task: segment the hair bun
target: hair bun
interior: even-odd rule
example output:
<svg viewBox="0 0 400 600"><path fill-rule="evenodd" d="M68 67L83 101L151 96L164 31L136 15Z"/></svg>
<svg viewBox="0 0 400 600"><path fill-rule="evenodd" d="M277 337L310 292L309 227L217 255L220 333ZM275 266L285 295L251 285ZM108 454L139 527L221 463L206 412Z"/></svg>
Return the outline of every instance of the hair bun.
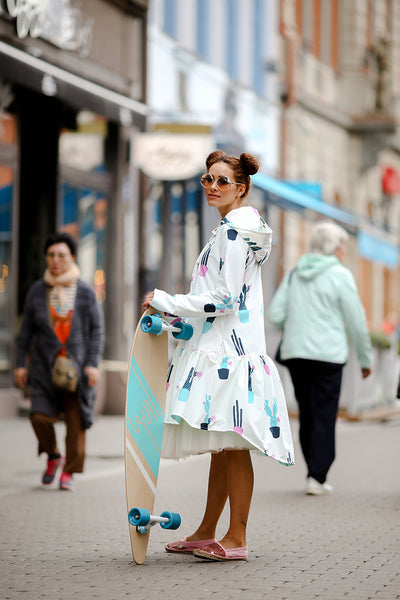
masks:
<svg viewBox="0 0 400 600"><path fill-rule="evenodd" d="M219 150L215 150L207 157L206 164L207 169L209 169L211 165L219 161L222 161L226 155L225 151Z"/></svg>
<svg viewBox="0 0 400 600"><path fill-rule="evenodd" d="M252 175L258 172L259 168L259 163L257 159L252 155L248 153L242 153L239 158L243 168L245 172L246 172L250 175Z"/></svg>

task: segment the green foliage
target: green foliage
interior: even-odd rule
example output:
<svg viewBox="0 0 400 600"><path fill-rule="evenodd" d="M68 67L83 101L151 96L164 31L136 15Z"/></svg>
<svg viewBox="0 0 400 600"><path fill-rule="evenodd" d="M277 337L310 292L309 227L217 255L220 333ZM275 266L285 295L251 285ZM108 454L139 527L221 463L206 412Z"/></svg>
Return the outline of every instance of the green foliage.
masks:
<svg viewBox="0 0 400 600"><path fill-rule="evenodd" d="M377 348L383 350L391 349L392 343L389 337L382 332L378 331L379 332L370 332L370 337L372 345Z"/></svg>

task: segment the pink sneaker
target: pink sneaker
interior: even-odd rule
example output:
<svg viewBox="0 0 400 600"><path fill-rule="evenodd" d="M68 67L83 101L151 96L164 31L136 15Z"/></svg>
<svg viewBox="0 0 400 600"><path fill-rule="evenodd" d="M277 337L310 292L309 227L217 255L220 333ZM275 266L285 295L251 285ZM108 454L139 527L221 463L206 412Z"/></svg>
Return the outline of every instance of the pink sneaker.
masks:
<svg viewBox="0 0 400 600"><path fill-rule="evenodd" d="M182 539L171 543L170 543L165 546L166 551L170 553L193 554L193 551L208 545L216 541L215 539L211 540L187 541L186 537Z"/></svg>
<svg viewBox="0 0 400 600"><path fill-rule="evenodd" d="M46 486L51 484L54 480L64 465L65 463L65 457L61 455L59 457L53 460L48 459L47 464L47 468L42 477L42 484Z"/></svg>
<svg viewBox="0 0 400 600"><path fill-rule="evenodd" d="M75 488L72 482L72 475L73 474L64 472L61 474L59 486L60 490L75 491Z"/></svg>
<svg viewBox="0 0 400 600"><path fill-rule="evenodd" d="M248 560L248 547L246 546L237 548L225 549L219 542L215 541L215 542L209 545L197 550L193 551L193 556L200 558L204 558L209 560L218 561L243 560L246 561Z"/></svg>

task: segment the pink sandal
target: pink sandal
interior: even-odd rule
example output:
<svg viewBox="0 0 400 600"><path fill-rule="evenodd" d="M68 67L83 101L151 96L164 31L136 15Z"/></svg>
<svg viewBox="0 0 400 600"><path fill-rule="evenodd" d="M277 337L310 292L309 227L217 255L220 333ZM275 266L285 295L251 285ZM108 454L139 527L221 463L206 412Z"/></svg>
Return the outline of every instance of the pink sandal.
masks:
<svg viewBox="0 0 400 600"><path fill-rule="evenodd" d="M172 553L189 554L193 554L193 551L204 547L215 542L215 539L211 540L188 541L186 537L180 540L166 544L165 548L167 552Z"/></svg>
<svg viewBox="0 0 400 600"><path fill-rule="evenodd" d="M207 560L220 561L241 560L248 561L248 548L247 546L235 548L225 549L219 542L215 541L209 545L204 546L200 549L194 551L193 554L195 557L209 559Z"/></svg>

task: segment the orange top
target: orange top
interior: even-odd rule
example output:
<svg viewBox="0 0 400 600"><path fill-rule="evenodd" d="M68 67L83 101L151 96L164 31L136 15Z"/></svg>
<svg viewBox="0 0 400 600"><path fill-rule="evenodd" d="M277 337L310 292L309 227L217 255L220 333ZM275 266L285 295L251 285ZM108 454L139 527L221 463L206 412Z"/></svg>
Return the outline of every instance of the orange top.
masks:
<svg viewBox="0 0 400 600"><path fill-rule="evenodd" d="M51 313L53 320L53 324L55 333L57 337L62 344L65 344L69 336L71 327L72 320L73 310L69 310L67 314L63 316L58 314L55 306L51 306ZM58 355L64 356L67 354L64 346L60 351Z"/></svg>

